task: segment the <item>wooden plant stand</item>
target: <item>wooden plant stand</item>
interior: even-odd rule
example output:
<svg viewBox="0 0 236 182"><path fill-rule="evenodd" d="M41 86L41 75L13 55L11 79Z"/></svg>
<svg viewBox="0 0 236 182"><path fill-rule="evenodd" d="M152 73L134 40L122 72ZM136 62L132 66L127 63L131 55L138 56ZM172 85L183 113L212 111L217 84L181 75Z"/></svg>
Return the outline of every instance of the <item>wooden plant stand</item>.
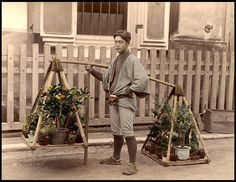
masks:
<svg viewBox="0 0 236 182"><path fill-rule="evenodd" d="M148 151L145 150L145 147L148 142L149 141L151 136L149 135L153 132L152 130L146 139L141 149L141 153L160 163L161 165L165 166L169 166L188 165L198 164L209 163L210 159L206 148L201 136L200 132L193 114L191 110L189 109L188 109L191 116L191 120L193 124L198 137L198 140L200 140L200 143L203 148L205 153L205 157L203 159L191 160L189 159L185 160L181 160L171 161L170 159L170 155L172 144L173 143L171 143L174 131L174 124L176 120L176 116L177 100L183 99L182 100L187 106L189 105L184 95L182 90L179 86L175 86L172 90L168 97L163 105L163 107L165 103L169 103L170 98L173 96L173 107L171 125L171 129L169 135L168 146L167 155L166 157L158 158L157 154L153 154ZM157 119L159 119L163 113L161 109L160 113L157 117Z"/></svg>
<svg viewBox="0 0 236 182"><path fill-rule="evenodd" d="M65 88L69 89L69 86L64 72L61 63L58 59L54 58L51 62L48 69L44 79L43 88L41 88L35 100L34 104L32 108L31 113L34 113L37 107L38 102L40 97L43 92L47 91L47 90L50 84L51 85L53 78L55 74L58 74L59 82L64 84ZM84 164L87 164L88 146L88 116L89 102L86 103L85 114L85 134L83 128L83 127L80 120L79 114L79 110L74 111L75 113L76 119L83 142L84 143L73 144L73 146L83 146L84 148ZM28 141L30 140L23 135L22 134L22 138L24 142L31 150L35 150L37 146L41 146L36 142L38 142L38 138L40 127L42 120L42 112L40 112L36 128L35 133L33 137L33 141L32 142ZM43 146L41 147L47 148L67 146L70 146L66 144L63 145L49 145Z"/></svg>

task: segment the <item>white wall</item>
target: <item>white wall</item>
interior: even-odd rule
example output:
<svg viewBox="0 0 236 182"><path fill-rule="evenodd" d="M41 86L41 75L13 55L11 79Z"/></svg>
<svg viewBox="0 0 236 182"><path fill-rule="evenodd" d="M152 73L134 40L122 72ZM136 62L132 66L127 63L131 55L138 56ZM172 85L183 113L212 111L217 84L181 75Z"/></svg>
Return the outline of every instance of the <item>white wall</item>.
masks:
<svg viewBox="0 0 236 182"><path fill-rule="evenodd" d="M226 3L224 2L181 2L180 5L179 23L178 27L178 31L181 36L186 36L207 39L214 39L218 40L219 39L223 39L223 26L225 19L225 11ZM207 25L213 26L210 32L206 32L204 28Z"/></svg>
<svg viewBox="0 0 236 182"><path fill-rule="evenodd" d="M12 31L27 32L27 2L2 2L2 30L8 31Z"/></svg>

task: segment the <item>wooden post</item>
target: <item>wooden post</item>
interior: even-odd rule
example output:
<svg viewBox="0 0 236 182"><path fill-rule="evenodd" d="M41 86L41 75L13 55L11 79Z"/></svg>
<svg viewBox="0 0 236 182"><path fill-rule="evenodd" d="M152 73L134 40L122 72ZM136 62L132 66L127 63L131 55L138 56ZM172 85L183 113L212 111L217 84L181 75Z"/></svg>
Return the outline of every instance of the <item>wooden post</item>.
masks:
<svg viewBox="0 0 236 182"><path fill-rule="evenodd" d="M209 72L210 68L210 51L207 51L205 57L205 62L204 71L203 82L202 91L203 91L201 103L201 113L203 113L208 106L209 90L209 85L210 79L209 81L210 70ZM188 96L187 99L188 100L189 100Z"/></svg>
<svg viewBox="0 0 236 182"><path fill-rule="evenodd" d="M44 86L48 84L47 83L49 75L51 68L51 63L48 68L47 72L44 78L43 84L44 88L40 88L40 89L36 98L34 102L33 106L31 110L31 112L34 112L36 108L37 104L38 101L44 89L45 92L47 89L48 88Z"/></svg>
<svg viewBox="0 0 236 182"><path fill-rule="evenodd" d="M195 78L194 89L193 102L192 104L193 106L192 110L196 113L199 113L199 104L201 92L200 88L201 72L201 61L202 53L201 51L197 51L196 69Z"/></svg>
<svg viewBox="0 0 236 182"><path fill-rule="evenodd" d="M157 50L153 49L151 49L150 52L150 64L151 62L150 76L154 78L155 76L156 78L156 65L157 59L156 61L157 54ZM155 94L156 86L155 82L150 82L150 91L151 93L149 97L149 108L150 108L154 108L155 106ZM149 114L147 115L151 116L152 114L152 113L151 109L149 109Z"/></svg>
<svg viewBox="0 0 236 182"><path fill-rule="evenodd" d="M88 145L83 129L79 116L78 111L75 111L76 119L80 132L80 134L82 138L84 145L84 147L88 147ZM69 88L69 86L65 76L64 71L60 71L59 73L66 88Z"/></svg>
<svg viewBox="0 0 236 182"><path fill-rule="evenodd" d="M189 109L188 109L192 117L192 118L194 125L194 126L199 137L201 143L203 147L205 152L208 159L208 162L210 162L210 160L207 150L200 134L200 132L195 119L193 114L191 110ZM185 97L183 97L183 99L186 105L188 106L189 105Z"/></svg>
<svg viewBox="0 0 236 182"><path fill-rule="evenodd" d="M210 107L208 108L212 109L216 109L217 94L218 90L218 85L219 75L218 71L219 67L219 52L215 52L214 55L213 65L212 82L211 86L210 101Z"/></svg>
<svg viewBox="0 0 236 182"><path fill-rule="evenodd" d="M78 125L81 137L83 141L84 147L84 162L85 166L87 164L88 148L88 125L87 121L88 122L87 118L85 120L85 128L86 134L84 133L80 118L78 112L79 111L76 111L75 116L76 116L76 120ZM65 72L61 71L59 72L59 76L62 80L66 88L69 88L69 86L64 73ZM86 113L85 115L85 117L88 117ZM87 112L88 107L87 109L86 107L86 112Z"/></svg>
<svg viewBox="0 0 236 182"><path fill-rule="evenodd" d="M78 112L76 112L76 117L77 123L79 127L80 133L83 140L84 146L87 147L88 145L85 135L83 129L79 116Z"/></svg>
<svg viewBox="0 0 236 182"><path fill-rule="evenodd" d="M38 139L39 131L41 126L42 118L42 112L40 112L37 124L35 132L33 139L33 141L32 145L30 145L31 150L35 150L36 148L36 144Z"/></svg>
<svg viewBox="0 0 236 182"><path fill-rule="evenodd" d="M226 82L225 84L226 78L226 52L223 52L221 67L221 74L220 78L219 93L218 106L217 108L221 110L224 110L225 98L225 88Z"/></svg>
<svg viewBox="0 0 236 182"><path fill-rule="evenodd" d="M103 89L103 86L101 81L97 80L99 83L98 82L99 86L99 97L98 101L99 103L98 102L99 108L98 106L99 110L99 118L105 118L105 104L106 98L105 100L106 96L105 93ZM105 64L106 52L106 50L107 52L106 47L101 47L100 50L100 62L101 64ZM101 67L100 70L98 71L101 71Z"/></svg>
<svg viewBox="0 0 236 182"><path fill-rule="evenodd" d="M79 65L79 63L77 68L78 72L78 87L82 88L84 87L85 75L85 69L83 65ZM79 46L78 49L78 54L77 61L75 62L80 62L84 60L84 48L83 46Z"/></svg>
<svg viewBox="0 0 236 182"><path fill-rule="evenodd" d="M50 62L51 56L50 53L51 55L50 51L51 53L50 48L51 48L49 44L45 44L44 47L44 77L47 73L46 70L48 69Z"/></svg>
<svg viewBox="0 0 236 182"><path fill-rule="evenodd" d="M145 117L146 109L145 105L146 99L147 98L140 98L139 101L139 109L138 107L139 113L139 117L143 118ZM147 68L146 59L147 50L145 49L141 49L141 56L140 60L142 64L145 69Z"/></svg>
<svg viewBox="0 0 236 182"><path fill-rule="evenodd" d="M170 135L168 145L167 158L167 162L171 161L170 160L171 143L172 138L174 129L174 125L176 117L175 113L176 114L177 101L177 97L175 94L174 99L174 106L172 114L172 118L171 127Z"/></svg>
<svg viewBox="0 0 236 182"><path fill-rule="evenodd" d="M37 95L36 95L39 91L38 86L39 74L38 69L39 71L39 49L38 44L33 44L33 50L32 67L32 106L34 105L33 101L36 100Z"/></svg>
<svg viewBox="0 0 236 182"><path fill-rule="evenodd" d="M183 87L183 72L184 68L183 70L184 66L184 61L185 63L184 58L184 50L180 50L179 58L178 69L178 79L177 83L181 86L182 89Z"/></svg>
<svg viewBox="0 0 236 182"><path fill-rule="evenodd" d="M20 89L19 94L20 92L19 101L20 99L19 108L20 108L19 115L19 120L22 124L24 122L26 115L27 110L26 109L26 49L26 44L21 44L20 49Z"/></svg>
<svg viewBox="0 0 236 182"><path fill-rule="evenodd" d="M88 143L88 133L89 119L89 102L88 100L86 101L85 112L84 118L85 124L85 135L87 143ZM88 150L88 145L86 146L84 146L84 163L86 166L87 162Z"/></svg>
<svg viewBox="0 0 236 182"><path fill-rule="evenodd" d="M187 72L186 87L185 94L187 99L190 101L192 100L192 77L193 71L192 69L193 65L192 67L193 57L193 50L189 50L187 65Z"/></svg>
<svg viewBox="0 0 236 182"><path fill-rule="evenodd" d="M7 123L10 128L13 124L14 120L14 46L11 44L8 45L7 62L7 70L8 68L7 75Z"/></svg>
<svg viewBox="0 0 236 182"><path fill-rule="evenodd" d="M228 59L230 59L229 64L229 81L226 93L227 97L226 98L226 108L227 110L231 110L233 109L234 101L233 103L234 97L234 60L235 62L234 57L234 52L230 52L231 57Z"/></svg>
<svg viewBox="0 0 236 182"><path fill-rule="evenodd" d="M159 58L160 64L160 77L159 75L160 80L165 80L165 73L166 57L166 50L160 50L160 54ZM164 95L166 87L164 87L164 86L160 84L159 86L158 84L158 100L161 101L164 99Z"/></svg>
<svg viewBox="0 0 236 182"><path fill-rule="evenodd" d="M91 81L89 81L89 88L90 96L91 96L89 100L91 106L94 106L92 107L91 107L89 111L90 111L89 116L92 118L94 118L95 114L95 107L94 109L95 101L95 79L92 75L91 77L89 72L88 75L87 79ZM88 54L89 62L95 62L95 47L93 46L89 46L89 50Z"/></svg>
<svg viewBox="0 0 236 182"><path fill-rule="evenodd" d="M63 85L67 88L69 88L68 81L67 83L66 77L64 71L59 71L59 75L61 75L59 77L61 78L63 83L65 84Z"/></svg>
<svg viewBox="0 0 236 182"><path fill-rule="evenodd" d="M74 67L73 65L68 64L67 71L68 69L67 74L67 81L69 85L73 85ZM74 51L74 46L72 45L68 45L67 50L68 61L73 60L73 59L74 55L73 57Z"/></svg>
<svg viewBox="0 0 236 182"><path fill-rule="evenodd" d="M31 149L35 150L33 149L37 148L35 146L38 139L38 135L39 133L40 127L42 120L42 114L44 113L40 112L37 124L35 133L33 139L33 144L31 145ZM46 86L45 86L43 91L46 91L49 85L51 85L54 74L54 72L52 71L50 71L48 81Z"/></svg>

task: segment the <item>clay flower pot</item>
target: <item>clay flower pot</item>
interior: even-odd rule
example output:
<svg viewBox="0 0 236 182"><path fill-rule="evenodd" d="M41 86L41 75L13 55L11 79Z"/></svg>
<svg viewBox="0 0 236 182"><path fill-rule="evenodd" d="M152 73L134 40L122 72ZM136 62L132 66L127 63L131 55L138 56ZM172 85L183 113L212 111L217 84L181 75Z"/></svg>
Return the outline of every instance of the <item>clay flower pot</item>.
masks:
<svg viewBox="0 0 236 182"><path fill-rule="evenodd" d="M55 133L54 132L51 136L51 144L54 145L63 144L65 143L66 135L67 137L68 128L58 128Z"/></svg>
<svg viewBox="0 0 236 182"><path fill-rule="evenodd" d="M48 136L46 137L39 137L38 141L39 145L48 145L49 143L49 137Z"/></svg>

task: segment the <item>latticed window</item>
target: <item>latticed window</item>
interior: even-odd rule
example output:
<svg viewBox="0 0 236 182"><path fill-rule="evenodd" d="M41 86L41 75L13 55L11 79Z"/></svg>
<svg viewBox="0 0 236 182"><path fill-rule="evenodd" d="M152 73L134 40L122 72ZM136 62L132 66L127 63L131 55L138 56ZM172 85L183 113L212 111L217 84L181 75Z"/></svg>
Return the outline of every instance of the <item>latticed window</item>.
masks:
<svg viewBox="0 0 236 182"><path fill-rule="evenodd" d="M126 29L127 25L127 2L78 2L77 23L77 34L88 35L105 35L110 36L114 34L117 30L122 29Z"/></svg>

